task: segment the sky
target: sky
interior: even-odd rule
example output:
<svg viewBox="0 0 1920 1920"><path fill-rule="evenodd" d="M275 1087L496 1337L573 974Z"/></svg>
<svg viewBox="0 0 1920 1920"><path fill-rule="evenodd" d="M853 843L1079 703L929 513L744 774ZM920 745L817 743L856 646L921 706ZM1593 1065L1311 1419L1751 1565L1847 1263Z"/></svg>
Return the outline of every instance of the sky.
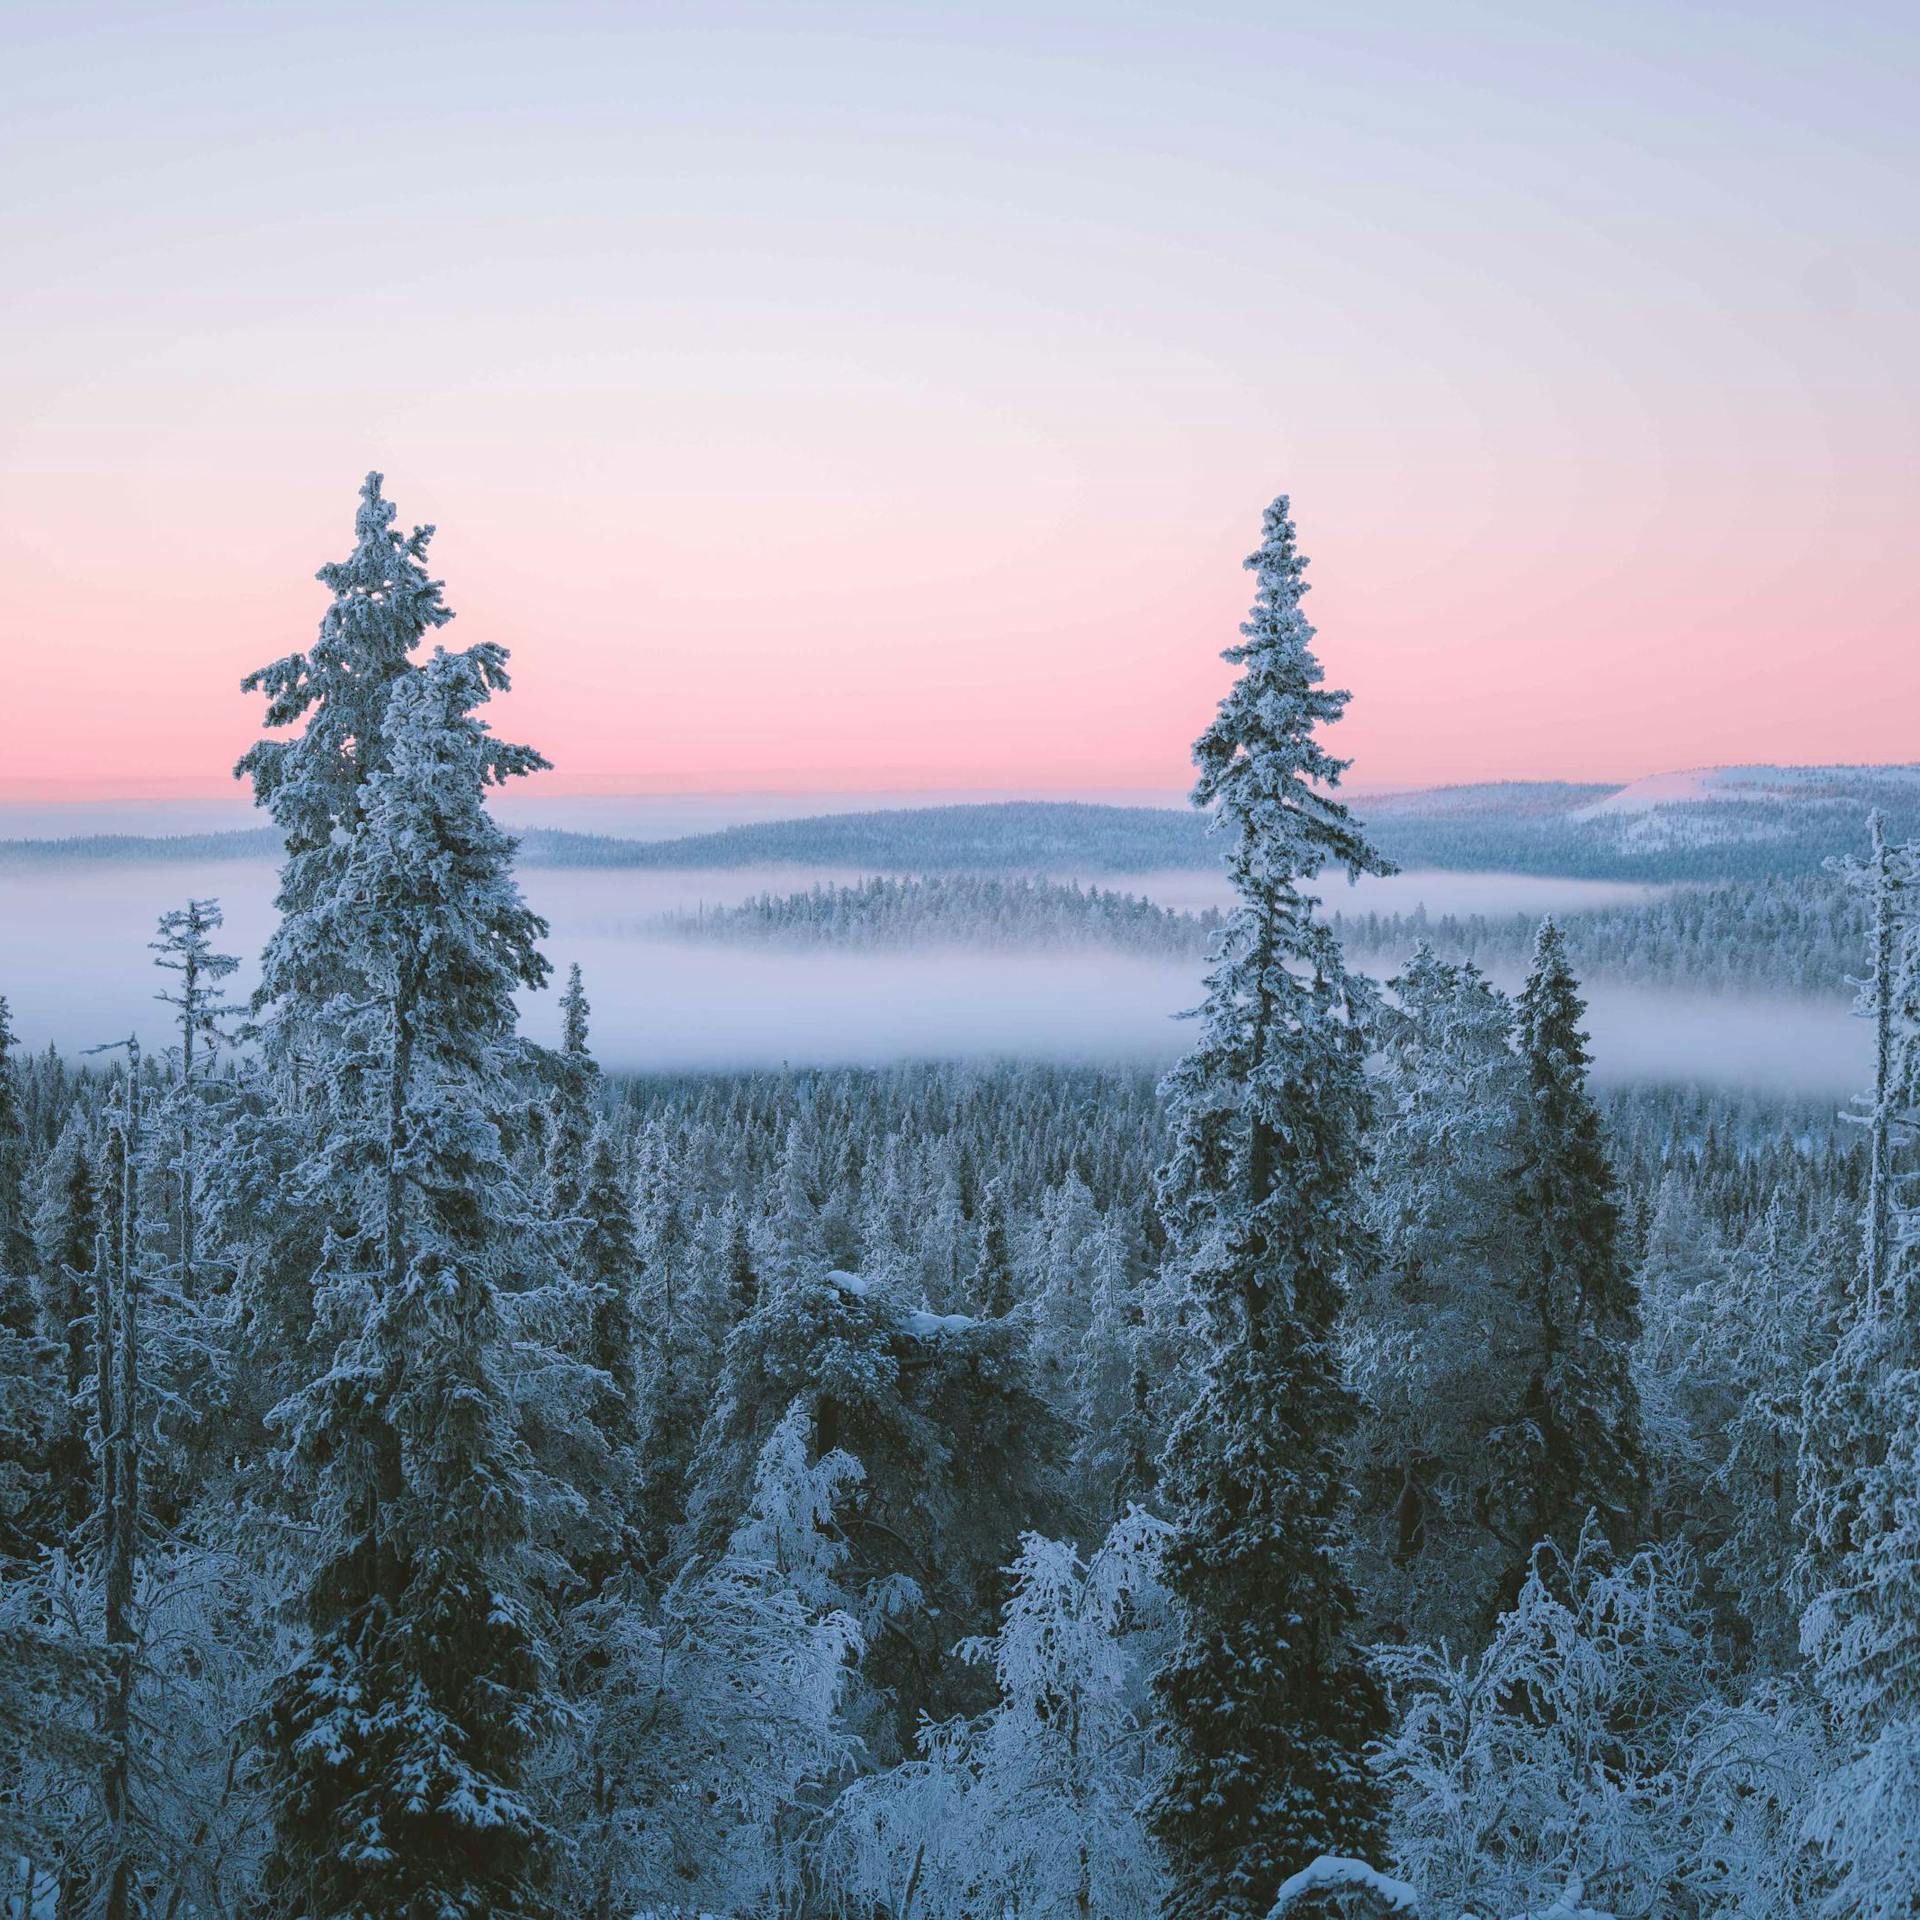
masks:
<svg viewBox="0 0 1920 1920"><path fill-rule="evenodd" d="M310 638L365 470L380 467L406 521L430 521L460 640L510 645L518 684L497 719L553 759L555 793L1174 790L1225 677L1262 505L1291 493L1330 679L1355 693L1337 740L1361 786L1529 777L1617 779L1710 762L1912 759L1920 691L1915 576L1920 28L1910 7L1420 5L658 4L8 5L0 32L0 802L218 795L259 721L240 676Z"/></svg>

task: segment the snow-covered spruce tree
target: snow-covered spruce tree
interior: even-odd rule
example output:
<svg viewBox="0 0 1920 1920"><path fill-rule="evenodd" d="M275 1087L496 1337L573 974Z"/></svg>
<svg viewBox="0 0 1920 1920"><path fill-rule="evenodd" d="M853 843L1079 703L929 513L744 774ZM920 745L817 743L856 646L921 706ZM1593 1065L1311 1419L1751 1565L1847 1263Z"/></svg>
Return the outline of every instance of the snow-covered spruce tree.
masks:
<svg viewBox="0 0 1920 1920"><path fill-rule="evenodd" d="M594 1107L599 1071L588 1044L589 1008L578 963L569 967L568 984L561 997L562 1045L557 1056L549 1056L556 1080L547 1127L545 1179L549 1210L555 1219L564 1221L577 1212L585 1181L589 1147L594 1129Z"/></svg>
<svg viewBox="0 0 1920 1920"><path fill-rule="evenodd" d="M1811 1828L1839 1881L1832 1908L1852 1920L1910 1920L1920 1879L1920 1211L1912 1203L1912 1149L1920 1116L1920 933L1909 905L1914 850L1887 848L1877 817L1870 868L1872 965L1860 1008L1876 1019L1875 1079L1865 1116L1871 1140L1858 1276L1833 1354L1807 1381L1800 1460L1805 1586L1810 1596L1800 1634L1818 1692L1849 1757L1821 1786Z"/></svg>
<svg viewBox="0 0 1920 1920"><path fill-rule="evenodd" d="M524 905L511 876L512 845L483 805L488 786L545 765L531 750L495 742L475 711L507 682L503 649L485 645L394 672L384 710L365 719L378 753L341 812L341 843L292 854L288 914L270 947L266 1010L328 1044L315 1066L328 1093L327 1123L301 1184L332 1216L315 1306L338 1343L330 1369L277 1410L289 1470L320 1531L303 1607L312 1643L275 1689L265 1740L277 1822L265 1886L272 1911L309 1920L496 1920L545 1914L553 1841L521 1790L530 1752L549 1708L547 1662L529 1605L531 1472L504 1380L498 1283L517 1231L500 1133L518 987L543 983L542 924ZM385 635L393 571L365 583L364 622ZM370 484L362 560L377 558L386 516ZM278 755L265 797L284 797L298 749ZM362 591L351 565L340 587Z"/></svg>
<svg viewBox="0 0 1920 1920"><path fill-rule="evenodd" d="M537 1462L551 1480L570 1491L570 1509L563 1521L564 1554L590 1591L639 1551L645 1529L640 1508L643 1332L638 1311L641 1262L623 1171L610 1132L598 1125L585 1144L579 1191L569 1203L563 1275L546 1288L513 1296L508 1304L521 1362L518 1386L524 1432Z"/></svg>
<svg viewBox="0 0 1920 1920"><path fill-rule="evenodd" d="M978 1253L970 1288L971 1311L985 1319L1004 1319L1014 1311L1017 1299L1005 1204L997 1181L988 1181L980 1206L978 1220Z"/></svg>
<svg viewBox="0 0 1920 1920"><path fill-rule="evenodd" d="M1090 1531L1119 1517L1131 1504L1151 1500L1157 1475L1158 1441L1151 1402L1152 1358L1144 1316L1143 1284L1134 1262L1141 1223L1133 1210L1119 1210L1099 1228L1092 1253L1091 1302L1086 1329L1073 1358L1069 1400L1075 1432L1071 1484L1077 1508Z"/></svg>
<svg viewBox="0 0 1920 1920"><path fill-rule="evenodd" d="M27 1221L27 1159L22 1101L11 1055L14 1042L6 999L0 996L0 1578L10 1562L27 1560L37 1546L35 1521L45 1516L47 1451L63 1423L59 1398L61 1340L47 1339L32 1277L38 1255Z"/></svg>
<svg viewBox="0 0 1920 1920"><path fill-rule="evenodd" d="M725 1202L721 1228L724 1238L729 1329L756 1310L760 1298L760 1279L745 1210L733 1194Z"/></svg>
<svg viewBox="0 0 1920 1920"><path fill-rule="evenodd" d="M1547 1539L1571 1553L1591 1512L1597 1514L1615 1551L1631 1551L1641 1532L1647 1481L1631 1356L1640 1325L1636 1290L1619 1243L1619 1211L1596 1108L1588 1090L1584 1007L1558 925L1548 918L1538 931L1530 973L1517 1003L1527 1098L1515 1176L1517 1228L1529 1303L1539 1325L1539 1358L1518 1408L1493 1441L1497 1462L1488 1509L1513 1548L1503 1601L1518 1593L1536 1544Z"/></svg>
<svg viewBox="0 0 1920 1920"><path fill-rule="evenodd" d="M1525 1073L1513 1047L1513 1004L1470 963L1441 960L1423 944L1391 983L1395 1004L1379 1013L1367 1198L1377 1253L1356 1275L1345 1338L1348 1371L1365 1408L1355 1444L1361 1493L1362 1584L1381 1635L1467 1643L1489 1624L1508 1551L1484 1518L1492 1465L1490 1438L1518 1402L1538 1357L1538 1331L1516 1257L1511 1172Z"/></svg>
<svg viewBox="0 0 1920 1920"><path fill-rule="evenodd" d="M17 1042L10 1025L10 1012L6 998L0 995L0 1276L27 1277L35 1266L35 1248L28 1215L26 1140L22 1099L11 1054Z"/></svg>
<svg viewBox="0 0 1920 1920"><path fill-rule="evenodd" d="M177 1078L156 1121L173 1139L173 1197L177 1285L190 1299L197 1291L197 1192L199 1173L201 1075L223 1037L223 1022L229 1015L222 982L239 968L239 957L216 950L212 937L224 924L217 899L190 899L185 907L163 913L151 949L157 956L156 965L178 977L174 988L157 996L173 1010L180 1041Z"/></svg>
<svg viewBox="0 0 1920 1920"><path fill-rule="evenodd" d="M1284 495L1266 511L1262 546L1248 561L1260 584L1243 640L1222 656L1244 670L1196 746L1196 804L1213 809L1239 905L1215 945L1199 1041L1165 1082L1174 1147L1159 1184L1163 1218L1208 1332L1204 1387L1171 1433L1165 1487L1175 1525L1165 1569L1182 1618L1177 1646L1157 1682L1176 1753L1154 1817L1173 1872L1172 1920L1222 1920L1265 1913L1280 1882L1320 1854L1376 1854L1380 1805L1364 1752L1384 1728L1384 1697L1352 1631L1357 1606L1346 1569L1349 1496L1342 1455L1356 1415L1335 1344L1346 1275L1363 1235L1354 1189L1365 1097L1355 1017L1366 997L1301 885L1332 865L1355 875L1389 870L1330 789L1344 770L1314 735L1341 715L1347 695L1325 689L1301 605L1304 566Z"/></svg>
<svg viewBox="0 0 1920 1920"><path fill-rule="evenodd" d="M92 1367L92 1275L101 1223L87 1117L76 1109L63 1125L51 1155L40 1168L33 1231L40 1271L40 1314L42 1330L60 1352L55 1374L56 1417L46 1450L48 1511L41 1528L48 1542L70 1541L90 1507L92 1488L86 1394Z"/></svg>

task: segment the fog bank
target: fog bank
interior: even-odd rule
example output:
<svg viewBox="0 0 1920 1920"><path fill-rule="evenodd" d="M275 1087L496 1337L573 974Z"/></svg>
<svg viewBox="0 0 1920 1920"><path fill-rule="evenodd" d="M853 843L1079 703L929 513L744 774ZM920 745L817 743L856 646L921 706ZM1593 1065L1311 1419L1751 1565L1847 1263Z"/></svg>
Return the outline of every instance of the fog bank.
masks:
<svg viewBox="0 0 1920 1920"><path fill-rule="evenodd" d="M659 932L658 916L856 876L787 867L676 872L534 869L522 876L531 904L552 922L547 949L559 976L574 959L585 969L597 1053L611 1070L886 1062L903 1058L1020 1055L1057 1060L1172 1061L1193 1031L1172 1017L1200 997L1199 964L1086 951L1054 954L933 950L852 953L696 943ZM267 862L224 862L202 867L101 863L0 873L0 984L24 1043L72 1051L138 1031L151 1047L166 1044L165 1018L147 948L158 914L195 894L218 894L228 917L223 944L244 958L234 997L252 987L260 949L272 926L273 869ZM1636 988L1601 982L1590 993L1596 1076L1604 1082L1696 1082L1843 1099L1866 1078L1868 1033L1839 1003ZM1330 890L1330 901L1350 908L1441 912L1563 910L1647 892L1615 885L1481 875L1411 874ZM1220 904L1225 883L1202 873L1103 880L1178 906ZM554 993L525 996L527 1031L545 1040L558 1034Z"/></svg>

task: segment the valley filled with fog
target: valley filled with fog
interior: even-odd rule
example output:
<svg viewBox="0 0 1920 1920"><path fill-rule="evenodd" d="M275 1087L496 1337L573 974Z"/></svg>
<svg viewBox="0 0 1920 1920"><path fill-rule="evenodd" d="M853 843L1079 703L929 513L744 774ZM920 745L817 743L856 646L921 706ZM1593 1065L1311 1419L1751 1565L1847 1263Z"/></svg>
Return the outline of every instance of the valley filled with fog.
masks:
<svg viewBox="0 0 1920 1920"><path fill-rule="evenodd" d="M756 898L857 883L855 870L769 866L687 870L525 868L528 901L552 927L545 949L559 976L577 960L589 985L599 1056L616 1071L854 1064L939 1058L1021 1057L1052 1061L1171 1063L1189 1031L1175 1016L1200 996L1200 962L1081 947L1067 951L973 950L962 937L880 952L720 944L662 924ZM0 869L0 970L23 1043L71 1052L140 1031L161 1032L147 945L158 914L193 897L217 896L227 919L223 943L242 958L236 992L250 989L273 918L274 865L262 859L180 863L89 861ZM1603 1083L1695 1084L1844 1099L1866 1073L1868 1034L1839 997L1663 986L1600 978L1588 983L1596 1075ZM1327 910L1346 916L1569 916L1636 909L1669 891L1653 884L1531 875L1429 871L1322 884ZM1187 913L1221 908L1230 897L1224 874L1178 870L1077 877ZM527 1032L546 1042L559 1031L555 991L523 997ZM1369 972L1388 974L1405 955L1359 954ZM1495 961L1487 969L1503 988L1518 987L1521 968Z"/></svg>

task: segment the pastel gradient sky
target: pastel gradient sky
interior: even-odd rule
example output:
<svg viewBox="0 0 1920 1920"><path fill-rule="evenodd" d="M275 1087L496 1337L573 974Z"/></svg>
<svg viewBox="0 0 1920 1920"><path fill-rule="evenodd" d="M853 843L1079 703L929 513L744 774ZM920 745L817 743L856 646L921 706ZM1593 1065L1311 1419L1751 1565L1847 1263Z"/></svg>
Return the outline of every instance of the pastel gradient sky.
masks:
<svg viewBox="0 0 1920 1920"><path fill-rule="evenodd" d="M310 637L364 470L381 467L404 518L434 521L458 639L505 640L520 682L500 723L551 754L556 791L1179 786L1249 591L1239 565L1272 493L1293 493L1330 675L1356 694L1339 742L1368 786L1514 776L1617 777L1721 760L1900 760L1920 754L1915 576L1920 67L1911 5L1783 6L818 4L11 4L0 43L0 799L215 793L257 724L239 675Z"/></svg>

